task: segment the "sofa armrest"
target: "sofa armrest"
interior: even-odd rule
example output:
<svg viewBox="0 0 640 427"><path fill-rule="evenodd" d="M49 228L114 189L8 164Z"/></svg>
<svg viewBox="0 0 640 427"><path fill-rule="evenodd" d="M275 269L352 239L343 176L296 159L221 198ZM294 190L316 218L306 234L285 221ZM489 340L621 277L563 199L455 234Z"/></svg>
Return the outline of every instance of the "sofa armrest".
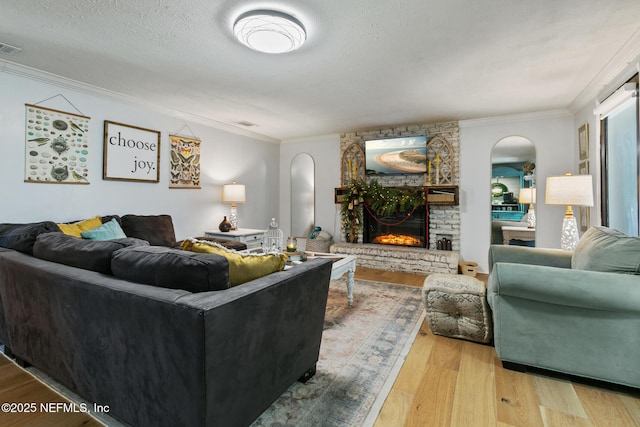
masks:
<svg viewBox="0 0 640 427"><path fill-rule="evenodd" d="M571 260L573 253L572 251L566 251L558 249L540 248L535 248L519 246L499 245L491 245L489 251L489 268L491 272L496 262L536 265L564 268L571 268Z"/></svg>
<svg viewBox="0 0 640 427"><path fill-rule="evenodd" d="M249 424L256 418L294 382L315 368L320 350L332 264L330 260L316 258L284 271L274 273L225 290L183 296L177 300L177 305L199 309L202 314L205 358L203 358L205 376L203 380L206 410L206 425L244 426Z"/></svg>
<svg viewBox="0 0 640 427"><path fill-rule="evenodd" d="M550 304L606 311L610 311L640 314L640 276L615 273L611 273L542 266L499 262L495 264L488 283L488 295L489 301L493 308L497 297L510 297L536 301Z"/></svg>

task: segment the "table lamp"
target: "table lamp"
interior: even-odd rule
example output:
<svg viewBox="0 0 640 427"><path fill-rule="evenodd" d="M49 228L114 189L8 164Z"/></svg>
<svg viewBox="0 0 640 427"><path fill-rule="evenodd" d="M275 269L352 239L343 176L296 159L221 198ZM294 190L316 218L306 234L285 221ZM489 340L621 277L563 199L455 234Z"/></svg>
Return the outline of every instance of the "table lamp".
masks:
<svg viewBox="0 0 640 427"><path fill-rule="evenodd" d="M536 220L534 208L533 204L536 202L536 188L521 188L519 194L518 198L520 203L525 204L529 204L529 207L527 215L527 222L528 228L535 228L536 224Z"/></svg>
<svg viewBox="0 0 640 427"><path fill-rule="evenodd" d="M572 175L569 173L563 176L551 176L546 178L546 184L545 203L549 205L567 205L562 227L561 242L561 249L570 251L575 249L579 238L577 223L572 210L572 206L593 206L593 198L592 175Z"/></svg>
<svg viewBox="0 0 640 427"><path fill-rule="evenodd" d="M231 230L237 230L237 212L236 203L243 203L246 201L245 186L246 185L238 184L235 181L231 184L227 184L223 185L222 194L222 199L223 203L231 203L231 209L229 219L230 224L231 222Z"/></svg>

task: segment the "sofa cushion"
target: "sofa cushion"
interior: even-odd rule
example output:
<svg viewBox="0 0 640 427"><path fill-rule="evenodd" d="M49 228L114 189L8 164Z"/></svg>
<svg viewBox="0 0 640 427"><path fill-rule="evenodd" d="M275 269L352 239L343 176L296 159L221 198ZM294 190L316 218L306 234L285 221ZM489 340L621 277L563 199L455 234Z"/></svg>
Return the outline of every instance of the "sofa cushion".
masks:
<svg viewBox="0 0 640 427"><path fill-rule="evenodd" d="M226 248L214 242L191 239L186 239L182 244L182 248L188 251L221 255L227 259L229 266L229 277L232 287L284 269L284 267L287 256L283 254L276 255L272 254L244 254Z"/></svg>
<svg viewBox="0 0 640 427"><path fill-rule="evenodd" d="M601 226L593 226L587 230L579 241L572 256L572 268L576 269L606 272L613 272L635 274L640 274L640 237L630 237L617 230Z"/></svg>
<svg viewBox="0 0 640 427"><path fill-rule="evenodd" d="M111 259L113 252L126 247L135 246L148 246L148 242L133 238L125 238L113 240L102 241L81 239L59 232L40 234L37 238L33 248L33 254L35 257L58 263L106 274L112 274L111 269Z"/></svg>
<svg viewBox="0 0 640 427"><path fill-rule="evenodd" d="M119 224L116 219L112 219L108 222L104 223L100 226L91 230L81 232L81 237L85 239L96 240L102 240L100 241L125 238L127 237Z"/></svg>
<svg viewBox="0 0 640 427"><path fill-rule="evenodd" d="M59 228L54 222L48 221L43 222L19 224L6 223L0 224L0 247L11 249L31 255L33 255L33 247L37 237L42 233L59 232Z"/></svg>
<svg viewBox="0 0 640 427"><path fill-rule="evenodd" d="M224 257L211 254L195 253L159 246L126 248L115 252L110 263L114 275L123 279L161 287L186 290L192 292L200 292L226 289L230 287L228 270L228 263Z"/></svg>
<svg viewBox="0 0 640 427"><path fill-rule="evenodd" d="M134 237L148 241L151 245L172 247L176 245L176 238L171 216L169 215L152 215L148 216L140 215L133 215L129 214L121 217L122 228L125 234L129 237Z"/></svg>
<svg viewBox="0 0 640 427"><path fill-rule="evenodd" d="M81 238L81 232L88 231L94 229L102 225L101 217L97 216L92 218L72 223L66 223L58 224L59 229L65 234L79 238Z"/></svg>

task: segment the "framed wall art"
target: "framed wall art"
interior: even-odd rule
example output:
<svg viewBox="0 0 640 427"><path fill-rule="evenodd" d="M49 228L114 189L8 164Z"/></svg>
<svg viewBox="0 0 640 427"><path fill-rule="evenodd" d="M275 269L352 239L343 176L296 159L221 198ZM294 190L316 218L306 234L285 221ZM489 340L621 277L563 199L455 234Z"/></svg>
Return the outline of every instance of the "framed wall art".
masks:
<svg viewBox="0 0 640 427"><path fill-rule="evenodd" d="M42 183L81 184L89 184L89 141L88 134L90 117L29 104L25 104L26 112L25 147L26 151L25 162L25 182Z"/></svg>
<svg viewBox="0 0 640 427"><path fill-rule="evenodd" d="M170 135L170 181L169 188L181 189L200 189L200 150L201 140L199 139L176 135Z"/></svg>
<svg viewBox="0 0 640 427"><path fill-rule="evenodd" d="M584 232L587 231L590 225L590 207L580 207L579 217L580 227L580 231Z"/></svg>
<svg viewBox="0 0 640 427"><path fill-rule="evenodd" d="M588 175L589 173L589 161L587 160L584 161L579 163L578 173L581 175Z"/></svg>
<svg viewBox="0 0 640 427"><path fill-rule="evenodd" d="M590 224L590 207L586 207L582 206L584 207L580 207L579 214L579 223L580 231L584 232L589 228ZM581 175L589 175L589 162L590 161L586 160L579 163L578 172Z"/></svg>
<svg viewBox="0 0 640 427"><path fill-rule="evenodd" d="M103 180L118 180L159 183L160 143L161 133L162 132L110 121L104 121L104 128Z"/></svg>
<svg viewBox="0 0 640 427"><path fill-rule="evenodd" d="M579 154L579 160L586 160L589 156L589 142L588 127L588 123L586 123L578 129Z"/></svg>

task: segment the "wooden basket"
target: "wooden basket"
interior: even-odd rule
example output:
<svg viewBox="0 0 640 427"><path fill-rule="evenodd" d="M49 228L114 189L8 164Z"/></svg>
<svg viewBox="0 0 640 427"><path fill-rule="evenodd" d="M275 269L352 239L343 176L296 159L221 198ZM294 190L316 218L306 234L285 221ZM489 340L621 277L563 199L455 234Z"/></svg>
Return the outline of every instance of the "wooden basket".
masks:
<svg viewBox="0 0 640 427"><path fill-rule="evenodd" d="M464 275L475 277L477 275L478 265L476 262L468 261L461 261L460 260L459 265L460 272Z"/></svg>
<svg viewBox="0 0 640 427"><path fill-rule="evenodd" d="M307 239L305 249L306 251L315 252L319 252L328 253L330 247L333 242L333 239L327 239L317 238L315 239Z"/></svg>

